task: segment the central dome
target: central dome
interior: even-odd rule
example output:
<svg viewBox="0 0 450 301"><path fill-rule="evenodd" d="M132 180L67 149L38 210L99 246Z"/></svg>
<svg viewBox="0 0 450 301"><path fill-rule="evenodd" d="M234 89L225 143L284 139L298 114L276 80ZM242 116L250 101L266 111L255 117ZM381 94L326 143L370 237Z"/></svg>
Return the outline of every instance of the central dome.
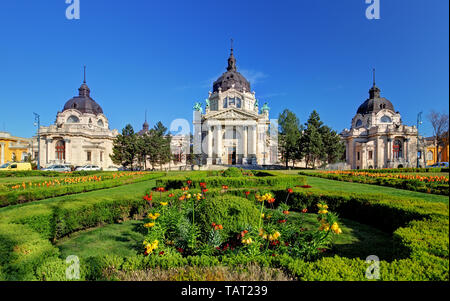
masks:
<svg viewBox="0 0 450 301"><path fill-rule="evenodd" d="M380 90L374 83L373 87L369 90L369 99L366 100L358 109L357 114L365 115L368 114L375 113L375 114L384 109L390 110L393 112L395 112L393 104L387 99L380 96Z"/></svg>
<svg viewBox="0 0 450 301"><path fill-rule="evenodd" d="M103 110L90 96L90 90L85 81L79 89L79 96L74 97L65 103L64 107L63 112L67 110L75 109L79 111L84 114L85 113L92 114L96 115L103 114Z"/></svg>
<svg viewBox="0 0 450 301"><path fill-rule="evenodd" d="M236 60L233 54L233 49L231 49L231 53L228 62L227 72L223 73L221 77L216 80L213 85L213 92L218 92L220 88L223 92L233 88L241 92L250 92L250 84L245 78L245 77L238 72L236 66Z"/></svg>

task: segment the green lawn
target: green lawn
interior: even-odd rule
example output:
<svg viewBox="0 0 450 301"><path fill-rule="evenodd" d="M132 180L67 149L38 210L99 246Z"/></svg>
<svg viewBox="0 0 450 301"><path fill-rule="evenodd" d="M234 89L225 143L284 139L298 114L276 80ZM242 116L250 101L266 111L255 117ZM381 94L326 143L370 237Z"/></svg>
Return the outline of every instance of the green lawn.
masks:
<svg viewBox="0 0 450 301"><path fill-rule="evenodd" d="M120 224L114 224L75 233L59 241L56 245L60 250L62 259L73 254L81 258L86 258L101 255L112 254L125 257L135 255L140 251L142 251L142 243L144 239L144 236L141 231L142 229L142 222L140 221L131 220Z"/></svg>

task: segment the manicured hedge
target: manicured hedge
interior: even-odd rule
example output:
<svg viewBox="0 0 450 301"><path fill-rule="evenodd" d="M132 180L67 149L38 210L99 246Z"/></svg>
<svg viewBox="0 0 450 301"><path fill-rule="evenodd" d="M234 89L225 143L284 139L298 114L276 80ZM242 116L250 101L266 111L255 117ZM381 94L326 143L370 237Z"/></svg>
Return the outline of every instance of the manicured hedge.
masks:
<svg viewBox="0 0 450 301"><path fill-rule="evenodd" d="M221 187L224 185L235 188L242 187L253 187L258 186L273 187L277 186L292 187L306 184L306 177L300 176L278 175L280 176L250 177L247 176L243 177L225 177L217 176L197 178L182 176L175 176L162 178L157 181L157 186L166 188L167 189L179 189L183 187L188 186L187 181L192 180L191 188L200 188L200 183L204 182L209 187Z"/></svg>
<svg viewBox="0 0 450 301"><path fill-rule="evenodd" d="M131 183L134 183L154 179L162 176L162 173L154 173L150 174L147 174L140 177L126 177L122 178L105 180L97 182L90 182L57 186L35 188L24 190L17 190L4 192L0 192L0 208L12 205L25 203L54 197L79 193L103 189L111 188Z"/></svg>

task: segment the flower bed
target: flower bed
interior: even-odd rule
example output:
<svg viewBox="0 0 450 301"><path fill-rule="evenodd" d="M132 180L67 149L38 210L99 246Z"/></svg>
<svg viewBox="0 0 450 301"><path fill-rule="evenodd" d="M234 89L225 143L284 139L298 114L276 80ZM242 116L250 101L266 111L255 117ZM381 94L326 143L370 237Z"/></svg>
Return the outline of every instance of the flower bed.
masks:
<svg viewBox="0 0 450 301"><path fill-rule="evenodd" d="M115 187L133 182L149 180L154 178L154 174L138 172L126 172L122 173L116 173L104 176L96 176L72 177L51 179L43 182L34 182L8 185L7 189L0 192L0 207L4 207L12 205L30 202L58 196L73 194L102 189Z"/></svg>
<svg viewBox="0 0 450 301"><path fill-rule="evenodd" d="M322 178L340 181L353 182L367 184L371 184L415 191L419 192L443 195L449 195L449 176L427 176L392 173L378 173L363 171L323 171L321 172L300 172L300 174L305 175L314 176Z"/></svg>

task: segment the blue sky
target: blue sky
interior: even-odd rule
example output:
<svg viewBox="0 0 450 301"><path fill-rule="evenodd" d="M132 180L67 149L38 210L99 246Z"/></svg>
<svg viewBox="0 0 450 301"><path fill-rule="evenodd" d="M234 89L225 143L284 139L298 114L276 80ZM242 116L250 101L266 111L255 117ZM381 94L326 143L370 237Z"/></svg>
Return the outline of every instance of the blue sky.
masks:
<svg viewBox="0 0 450 301"><path fill-rule="evenodd" d="M76 95L82 82L83 65L87 65L87 80L93 98L101 105L112 127L120 130L129 122L139 131L144 121L144 112L148 109L148 121L152 125L161 120L167 127L176 117L191 120L193 102L206 100L214 80L225 71L230 45L230 37L234 38L238 70L249 79L260 103L268 101L273 119L286 108L294 111L303 124L312 110L317 110L324 122L339 132L348 127L358 107L367 97L372 81L371 68L377 68L377 85L381 88L383 96L391 100L407 125L414 125L419 110L426 115L431 109L449 112L449 0L381 0L381 20L369 20L365 18L366 0L230 0L226 1L204 0L126 0L81 0L81 20L66 20L66 0L33 1L15 0L0 2L0 111L0 130L6 130L17 136L31 137L35 133L33 112L40 113L42 125L51 125L67 100ZM423 132L431 136L431 127L424 117Z"/></svg>

